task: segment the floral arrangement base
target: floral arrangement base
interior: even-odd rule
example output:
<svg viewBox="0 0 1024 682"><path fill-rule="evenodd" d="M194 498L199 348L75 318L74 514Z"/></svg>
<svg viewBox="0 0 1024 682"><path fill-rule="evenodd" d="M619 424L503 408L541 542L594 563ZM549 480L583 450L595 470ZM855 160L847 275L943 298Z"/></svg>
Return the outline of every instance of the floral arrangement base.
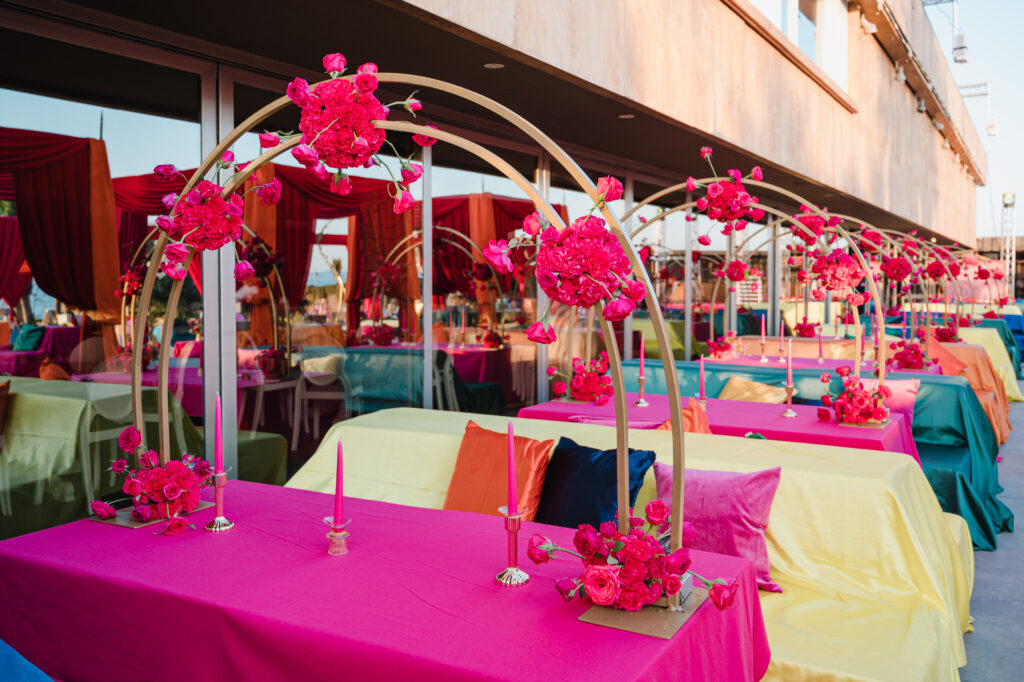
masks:
<svg viewBox="0 0 1024 682"><path fill-rule="evenodd" d="M840 425L845 426L867 428L884 428L891 420L887 419L883 421L872 421L861 423L838 422Z"/></svg>
<svg viewBox="0 0 1024 682"><path fill-rule="evenodd" d="M693 587L689 595L683 600L682 595L685 591L680 593L682 607L680 611L671 611L660 605L665 600L660 600L656 605L646 606L639 611L628 611L605 606L594 605L578 617L578 621L663 639L671 639L685 623L709 597L709 591L704 588Z"/></svg>
<svg viewBox="0 0 1024 682"><path fill-rule="evenodd" d="M96 516L89 516L90 519L97 522L129 528L139 528L163 522L166 523L167 519L158 518L143 522L136 521L131 517L132 507L118 510L115 517L108 519L101 519ZM201 510L214 506L213 501L200 501L192 512L182 513L181 516L186 517Z"/></svg>

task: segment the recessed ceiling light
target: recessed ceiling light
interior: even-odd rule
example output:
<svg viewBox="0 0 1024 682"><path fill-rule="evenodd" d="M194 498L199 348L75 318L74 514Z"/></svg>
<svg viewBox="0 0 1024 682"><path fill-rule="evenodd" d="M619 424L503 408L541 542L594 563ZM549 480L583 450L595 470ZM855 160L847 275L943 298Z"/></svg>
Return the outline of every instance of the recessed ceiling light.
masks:
<svg viewBox="0 0 1024 682"><path fill-rule="evenodd" d="M505 68L505 63L492 62L490 63L486 63L482 65L486 69L495 70L499 70Z"/></svg>
<svg viewBox="0 0 1024 682"><path fill-rule="evenodd" d="M635 115L631 113L625 113L617 115L619 119L628 120L634 119Z"/></svg>

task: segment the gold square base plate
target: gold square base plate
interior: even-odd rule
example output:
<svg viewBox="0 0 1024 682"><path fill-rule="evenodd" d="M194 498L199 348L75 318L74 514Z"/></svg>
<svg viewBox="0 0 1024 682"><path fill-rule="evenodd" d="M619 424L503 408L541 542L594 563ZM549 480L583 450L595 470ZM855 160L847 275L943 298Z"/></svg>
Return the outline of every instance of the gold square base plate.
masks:
<svg viewBox="0 0 1024 682"><path fill-rule="evenodd" d="M683 602L681 611L671 611L659 606L647 606L638 612L627 611L604 606L594 605L578 617L578 621L670 640L682 626L708 598L708 589L694 587L688 598Z"/></svg>
<svg viewBox="0 0 1024 682"><path fill-rule="evenodd" d="M95 516L88 517L92 520L97 522L129 528L139 528L152 525L156 523L167 522L169 519L156 519L145 522L138 522L132 519L131 515L132 509L128 508L118 511L116 516L111 519L101 519ZM214 506L214 503L210 501L200 501L195 509L187 514L182 514L183 518L187 518L191 514L204 509Z"/></svg>

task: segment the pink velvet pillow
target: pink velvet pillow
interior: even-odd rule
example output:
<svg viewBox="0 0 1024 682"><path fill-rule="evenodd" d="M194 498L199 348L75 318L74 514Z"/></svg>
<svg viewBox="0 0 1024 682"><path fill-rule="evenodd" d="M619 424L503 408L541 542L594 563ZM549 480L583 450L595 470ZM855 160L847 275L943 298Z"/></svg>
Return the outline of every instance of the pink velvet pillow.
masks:
<svg viewBox="0 0 1024 682"><path fill-rule="evenodd" d="M884 404L891 412L902 414L910 427L913 425L914 407L920 384L920 379L890 379L887 374L884 385L892 391L892 397L884 400ZM866 382L865 387L868 392L874 391L878 382Z"/></svg>
<svg viewBox="0 0 1024 682"><path fill-rule="evenodd" d="M715 553L746 558L752 562L758 588L772 592L782 592L782 588L771 579L765 534L771 508L780 481L781 467L747 474L742 473L688 469L685 476L684 519L693 524L696 534L691 548ZM658 499L671 506L673 467L655 462L654 467Z"/></svg>

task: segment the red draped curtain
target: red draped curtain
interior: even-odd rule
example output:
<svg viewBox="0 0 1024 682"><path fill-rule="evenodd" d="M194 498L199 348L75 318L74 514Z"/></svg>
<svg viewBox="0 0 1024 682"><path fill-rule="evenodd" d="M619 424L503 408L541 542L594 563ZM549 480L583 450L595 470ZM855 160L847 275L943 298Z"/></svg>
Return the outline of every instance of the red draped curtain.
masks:
<svg viewBox="0 0 1024 682"><path fill-rule="evenodd" d="M0 299L6 301L11 308L15 307L25 293L31 281L31 273L22 272L22 267L25 263L17 217L0 217Z"/></svg>
<svg viewBox="0 0 1024 682"><path fill-rule="evenodd" d="M102 141L0 127L0 198L14 199L17 205L19 231L25 258L40 289L71 307L99 312L101 318L116 319L117 309L116 285L119 274L115 215L105 148Z"/></svg>

